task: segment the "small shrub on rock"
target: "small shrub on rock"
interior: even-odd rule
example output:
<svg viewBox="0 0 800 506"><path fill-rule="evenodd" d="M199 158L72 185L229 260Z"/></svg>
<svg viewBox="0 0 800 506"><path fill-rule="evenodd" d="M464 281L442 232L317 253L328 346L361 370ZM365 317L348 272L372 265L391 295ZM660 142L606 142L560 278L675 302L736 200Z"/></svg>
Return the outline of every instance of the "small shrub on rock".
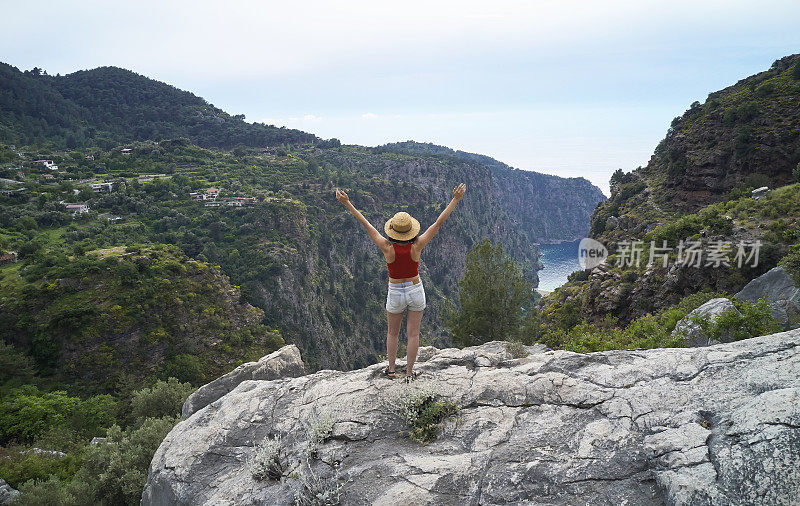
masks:
<svg viewBox="0 0 800 506"><path fill-rule="evenodd" d="M312 415L307 423L308 442L306 449L307 455L311 456L316 455L319 446L327 440L331 436L336 420L329 411L324 412Z"/></svg>
<svg viewBox="0 0 800 506"><path fill-rule="evenodd" d="M295 506L336 506L342 504L342 494L344 487L349 480L342 480L339 474L338 469L334 468L334 472L330 475L326 476L321 476L315 473L311 467L307 465L307 472L298 473L297 477L300 482L300 487L294 492L294 502Z"/></svg>
<svg viewBox="0 0 800 506"><path fill-rule="evenodd" d="M285 464L283 455L282 442L280 435L278 435L273 438L266 437L259 446L252 460L249 462L248 467L253 477L259 480L271 479L276 480L280 479L285 469Z"/></svg>
<svg viewBox="0 0 800 506"><path fill-rule="evenodd" d="M524 344L518 341L505 342L505 348L508 353L515 359L524 358L529 354L525 348Z"/></svg>
<svg viewBox="0 0 800 506"><path fill-rule="evenodd" d="M408 429L410 437L420 443L426 445L434 441L439 434L440 424L444 419L458 412L458 406L434 391L426 389L413 388L408 390L397 401L395 409Z"/></svg>

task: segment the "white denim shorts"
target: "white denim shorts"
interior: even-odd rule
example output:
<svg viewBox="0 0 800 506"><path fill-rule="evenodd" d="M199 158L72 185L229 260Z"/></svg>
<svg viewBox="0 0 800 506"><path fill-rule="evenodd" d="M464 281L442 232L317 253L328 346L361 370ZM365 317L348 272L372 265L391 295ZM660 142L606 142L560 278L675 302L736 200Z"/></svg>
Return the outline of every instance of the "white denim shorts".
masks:
<svg viewBox="0 0 800 506"><path fill-rule="evenodd" d="M387 311L394 314L401 314L407 309L411 311L423 311L426 307L426 298L424 288L422 282L415 284L410 281L397 283L390 282L388 285L388 290L386 306Z"/></svg>

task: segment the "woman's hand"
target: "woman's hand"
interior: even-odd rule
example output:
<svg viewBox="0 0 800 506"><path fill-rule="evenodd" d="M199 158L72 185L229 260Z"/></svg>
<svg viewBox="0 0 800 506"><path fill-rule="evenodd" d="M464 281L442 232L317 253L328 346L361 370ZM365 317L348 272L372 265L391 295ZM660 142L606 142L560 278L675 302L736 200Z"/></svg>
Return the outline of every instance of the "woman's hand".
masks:
<svg viewBox="0 0 800 506"><path fill-rule="evenodd" d="M453 189L453 198L457 201L459 201L464 195L466 191L466 187L464 183L462 183Z"/></svg>
<svg viewBox="0 0 800 506"><path fill-rule="evenodd" d="M337 200L346 205L349 201L349 198L345 191L337 189L336 190L336 196Z"/></svg>

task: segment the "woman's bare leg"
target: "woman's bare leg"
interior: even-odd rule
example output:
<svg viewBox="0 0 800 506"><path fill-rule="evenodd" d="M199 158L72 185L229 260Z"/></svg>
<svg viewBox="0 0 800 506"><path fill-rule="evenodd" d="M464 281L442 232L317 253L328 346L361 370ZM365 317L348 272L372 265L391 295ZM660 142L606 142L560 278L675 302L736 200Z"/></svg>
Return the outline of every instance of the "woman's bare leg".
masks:
<svg viewBox="0 0 800 506"><path fill-rule="evenodd" d="M389 371L395 371L395 363L398 345L398 338L403 317L403 313L394 314L387 311L387 317L388 325L386 345L387 345L387 355L389 363Z"/></svg>
<svg viewBox="0 0 800 506"><path fill-rule="evenodd" d="M406 324L407 330L407 337L408 341L407 348L407 355L406 374L410 377L413 371L413 366L416 359L419 346L419 337L420 325L423 311L413 311L409 310Z"/></svg>

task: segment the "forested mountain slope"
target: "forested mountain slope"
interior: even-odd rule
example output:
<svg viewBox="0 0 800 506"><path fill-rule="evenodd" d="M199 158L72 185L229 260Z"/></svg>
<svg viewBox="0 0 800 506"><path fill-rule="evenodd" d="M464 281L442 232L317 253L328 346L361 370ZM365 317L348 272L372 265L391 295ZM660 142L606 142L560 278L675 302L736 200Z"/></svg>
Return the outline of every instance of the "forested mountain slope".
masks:
<svg viewBox="0 0 800 506"><path fill-rule="evenodd" d="M310 143L323 142L315 136L301 131L245 122L243 117L231 116L191 93L118 67L103 67L60 76L45 75L39 70L22 72L8 64L0 63L0 140L9 143L51 145L61 149L92 145L111 147L123 142L184 137L201 146L230 148L238 144L263 147L285 143Z"/></svg>
<svg viewBox="0 0 800 506"><path fill-rule="evenodd" d="M778 264L787 254L800 248L800 171L800 54L775 60L770 69L744 79L724 89L710 94L704 104L695 101L681 117L675 118L647 166L625 173L618 171L611 177L611 197L592 214L590 235L607 246L612 254L606 267L579 274L545 301L550 324L570 314L569 325L584 321L596 323L611 320L623 325L638 317L664 310L687 296L700 292L733 295L750 280ZM729 261L733 260L739 245L760 242L758 264L706 266L707 257L703 257L700 268L678 263L677 250L682 241L697 241L707 254L714 244L730 243ZM639 266L620 265L621 243L642 240L643 260ZM669 264L664 268L659 261L647 266L652 240L654 246L672 248ZM766 185L771 191L752 199L751 191Z"/></svg>

